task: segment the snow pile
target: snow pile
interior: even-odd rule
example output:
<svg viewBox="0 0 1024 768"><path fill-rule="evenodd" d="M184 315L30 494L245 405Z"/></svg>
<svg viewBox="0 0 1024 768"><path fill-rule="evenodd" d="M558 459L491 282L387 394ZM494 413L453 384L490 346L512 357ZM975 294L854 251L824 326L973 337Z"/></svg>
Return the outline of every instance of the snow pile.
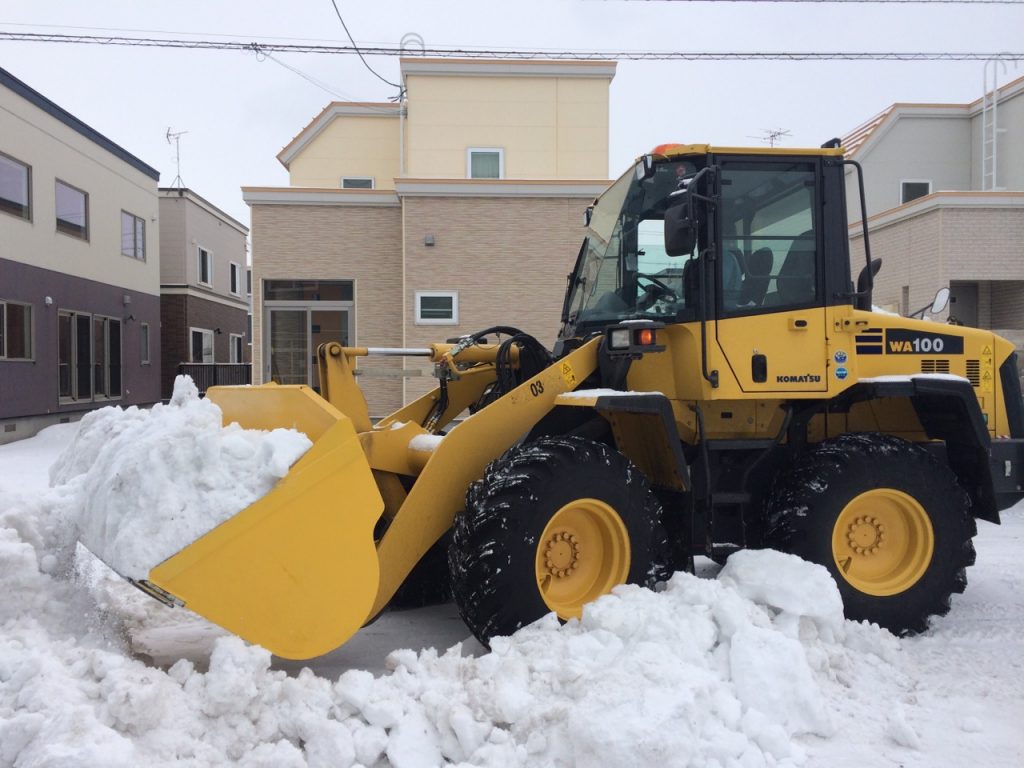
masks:
<svg viewBox="0 0 1024 768"><path fill-rule="evenodd" d="M244 768L422 768L444 764L468 766L699 766L703 768L877 764L879 760L916 767L967 764L973 755L992 765L1019 764L1020 675L1011 664L1022 648L1016 623L1000 634L991 623L968 619L961 630L947 622L933 635L903 642L877 627L843 621L838 591L824 568L772 551L735 553L715 580L677 573L660 593L625 585L587 607L581 620L561 625L551 616L493 643L491 652L473 659L460 649L393 652L388 658L389 674L379 677L353 669L332 680L306 669L293 676L273 669L270 653L232 637L217 639L206 670L182 659L162 670L130 657L118 624L129 596L137 601L137 621L156 611L168 622L189 612L166 608L129 587L98 611L90 586L58 576L68 563L65 507L82 507L93 489L87 472L74 474L66 457L54 476L71 471L70 483L29 496L10 491L11 481L0 470L0 582L7 592L0 604L0 767L147 767L238 765ZM1020 615L1017 543L1008 541L1004 567L988 585L1005 578L1006 588L989 594L982 616ZM144 493L146 474L128 473L113 479L127 495ZM81 437L100 454L119 436L109 424L104 439ZM185 428L165 437L187 455L194 447ZM206 464L184 464L178 470L208 477ZM137 415L125 413L123 432L136 428ZM170 409L190 410L190 396Z"/></svg>
<svg viewBox="0 0 1024 768"><path fill-rule="evenodd" d="M50 470L53 485L73 484L64 512L78 527L81 542L117 572L132 578L145 578L150 569L267 493L312 444L306 436L294 430L278 429L268 432L241 429L236 423L223 428L221 410L209 400L201 399L190 377L177 377L171 402L148 410L105 408L86 415L74 440Z"/></svg>
<svg viewBox="0 0 1024 768"><path fill-rule="evenodd" d="M397 651L387 661L393 673L380 677L352 669L333 682L305 670L295 677L271 669L271 654L231 637L218 640L205 673L182 659L163 672L128 657L109 637L74 627L87 610L73 586L43 573L40 564L48 555L46 537L36 536L36 547L10 527L0 528L0 579L35 599L4 604L6 622L0 632L0 765L125 766L215 765L233 763L251 768L382 766L417 768L447 763L480 766L757 766L802 764L807 756L795 738L803 734L827 739L836 732L834 702L851 694L842 674L868 657L884 668L898 641L880 630L843 621L837 589L824 569L772 551L737 553L715 581L678 573L660 594L628 585L588 606L583 619L561 626L552 615L494 644L492 652L477 658L464 657L458 646L445 653ZM38 501L20 503L20 516L46 518L57 494L53 491ZM52 617L35 612L47 603Z"/></svg>

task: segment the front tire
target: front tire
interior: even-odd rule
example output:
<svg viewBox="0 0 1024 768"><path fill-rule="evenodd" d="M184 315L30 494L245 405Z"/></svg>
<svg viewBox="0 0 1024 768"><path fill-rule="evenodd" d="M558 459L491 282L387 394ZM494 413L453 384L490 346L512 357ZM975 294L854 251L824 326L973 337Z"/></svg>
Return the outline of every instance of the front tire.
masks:
<svg viewBox="0 0 1024 768"><path fill-rule="evenodd" d="M925 631L930 616L947 614L952 593L964 592L967 567L974 563L973 536L976 532L969 498L950 469L922 448L893 436L859 432L824 441L799 459L791 472L781 479L770 500L766 545L826 566L838 585L848 619L873 621L897 634Z"/></svg>
<svg viewBox="0 0 1024 768"><path fill-rule="evenodd" d="M650 586L669 575L665 566L668 549L660 504L640 471L620 453L603 444L579 437L544 437L512 449L488 467L482 480L473 483L467 494L467 510L456 517L448 560L453 592L462 617L474 635L486 646L493 636L510 634L552 611L564 620L580 616L584 605L623 582Z"/></svg>

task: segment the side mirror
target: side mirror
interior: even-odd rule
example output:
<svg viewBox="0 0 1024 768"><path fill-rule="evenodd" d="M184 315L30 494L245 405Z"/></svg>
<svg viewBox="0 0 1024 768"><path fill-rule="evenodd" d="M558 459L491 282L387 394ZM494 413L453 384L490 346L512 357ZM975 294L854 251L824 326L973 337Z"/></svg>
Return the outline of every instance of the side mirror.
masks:
<svg viewBox="0 0 1024 768"><path fill-rule="evenodd" d="M938 289L930 309L932 314L938 314L945 310L948 304L950 297L950 289L946 287Z"/></svg>
<svg viewBox="0 0 1024 768"><path fill-rule="evenodd" d="M584 214L584 227L589 227L592 219L594 209L594 205L590 205L585 209Z"/></svg>
<svg viewBox="0 0 1024 768"><path fill-rule="evenodd" d="M649 154L641 156L638 161L635 172L637 180L642 180L647 179L653 176L655 172L654 161L654 157Z"/></svg>
<svg viewBox="0 0 1024 768"><path fill-rule="evenodd" d="M692 207L689 200L689 196L685 195L679 204L666 209L664 220L664 241L665 251L668 256L680 256L689 255L695 247L697 234L691 214Z"/></svg>

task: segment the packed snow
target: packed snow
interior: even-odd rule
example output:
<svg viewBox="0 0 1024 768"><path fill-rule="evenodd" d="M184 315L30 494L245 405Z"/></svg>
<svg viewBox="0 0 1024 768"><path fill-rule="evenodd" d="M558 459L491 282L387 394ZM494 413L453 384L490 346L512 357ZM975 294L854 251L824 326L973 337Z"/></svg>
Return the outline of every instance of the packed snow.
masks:
<svg viewBox="0 0 1024 768"><path fill-rule="evenodd" d="M627 585L587 607L582 620L560 625L551 615L482 650L470 640L437 650L423 647L416 622L397 622L391 637L378 634L385 672L339 668L335 654L296 668L236 638L209 631L186 610L165 608L112 575L69 537L66 523L91 490L74 467L108 461L99 455L119 432L137 428L138 413L111 409L91 418L104 428L104 439L85 439L98 424L51 427L36 438L0 448L0 581L7 595L0 605L0 767L241 766L249 768L479 766L834 766L1017 766L1023 764L1024 582L1018 563L1024 531L1024 510L1004 512L1004 527L980 523L978 566L970 569L967 593L923 636L901 640L874 626L844 621L837 589L824 568L772 551L736 553L718 573L706 563L700 576L677 573L659 593ZM131 653L137 634L190 626L205 637L205 652L155 665ZM219 482L189 455L200 449L188 428L167 430L163 456L182 472ZM145 474L127 472L118 479L147 502ZM153 420L185 418L173 406L150 415ZM44 468L55 461L53 479L65 483L46 488ZM388 614L363 632L376 632L390 620Z"/></svg>
<svg viewBox="0 0 1024 768"><path fill-rule="evenodd" d="M306 435L291 429L245 430L236 423L222 427L222 410L210 400L201 399L190 377L178 376L170 403L149 409L104 408L85 415L71 444L52 467L51 483L68 487L64 509L70 524L77 526L80 541L113 569L129 578L144 579L152 568L267 493L312 444Z"/></svg>

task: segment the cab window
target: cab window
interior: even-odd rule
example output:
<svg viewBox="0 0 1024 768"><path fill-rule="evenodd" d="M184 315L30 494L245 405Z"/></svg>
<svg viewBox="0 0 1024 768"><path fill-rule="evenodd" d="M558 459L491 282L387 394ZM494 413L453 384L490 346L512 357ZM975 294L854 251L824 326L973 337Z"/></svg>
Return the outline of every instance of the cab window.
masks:
<svg viewBox="0 0 1024 768"><path fill-rule="evenodd" d="M774 311L784 308L802 308L820 303L816 254L815 189L816 175L814 163L786 162L723 162L722 167L722 196L720 211L722 254L718 261L716 277L720 311L725 315Z"/></svg>

